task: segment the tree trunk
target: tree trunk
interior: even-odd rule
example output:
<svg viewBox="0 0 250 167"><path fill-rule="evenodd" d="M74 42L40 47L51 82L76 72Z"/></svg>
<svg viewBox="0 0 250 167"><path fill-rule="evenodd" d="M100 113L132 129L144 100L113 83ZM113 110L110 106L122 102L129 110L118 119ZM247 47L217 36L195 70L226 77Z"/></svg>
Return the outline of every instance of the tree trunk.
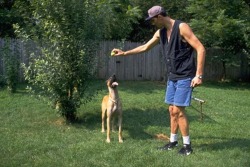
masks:
<svg viewBox="0 0 250 167"><path fill-rule="evenodd" d="M223 60L222 63L222 69L223 67L222 74L221 81L225 81L226 79L226 61Z"/></svg>
<svg viewBox="0 0 250 167"><path fill-rule="evenodd" d="M71 123L76 121L77 120L76 113L77 110L75 104L74 106L74 102L71 100L60 100L62 101L58 101L56 104L56 108L66 120L66 122Z"/></svg>

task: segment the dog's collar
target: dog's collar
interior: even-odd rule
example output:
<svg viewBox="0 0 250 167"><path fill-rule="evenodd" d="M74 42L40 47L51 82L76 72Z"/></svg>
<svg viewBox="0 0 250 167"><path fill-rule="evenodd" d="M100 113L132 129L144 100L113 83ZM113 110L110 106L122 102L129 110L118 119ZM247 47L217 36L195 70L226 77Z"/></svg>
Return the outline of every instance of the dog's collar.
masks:
<svg viewBox="0 0 250 167"><path fill-rule="evenodd" d="M117 102L119 98L115 99L115 100L110 96L109 95L109 100L115 103L117 103Z"/></svg>

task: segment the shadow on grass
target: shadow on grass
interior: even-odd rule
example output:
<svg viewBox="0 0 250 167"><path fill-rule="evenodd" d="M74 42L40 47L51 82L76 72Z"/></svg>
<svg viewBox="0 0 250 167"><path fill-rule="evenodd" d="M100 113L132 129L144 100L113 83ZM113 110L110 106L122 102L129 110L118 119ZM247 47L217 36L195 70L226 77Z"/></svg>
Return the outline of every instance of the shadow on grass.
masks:
<svg viewBox="0 0 250 167"><path fill-rule="evenodd" d="M189 121L200 121L202 123L206 122L207 123L219 123L213 119L206 114L206 106L203 105L203 107L202 111L199 104L195 105L193 104L189 107L188 107L186 111L187 111L187 113L190 113L194 116L190 117L190 114L188 114L188 117Z"/></svg>
<svg viewBox="0 0 250 167"><path fill-rule="evenodd" d="M170 124L169 119L170 121L168 110L167 112L166 108L162 107L157 109L151 108L143 110L142 109L134 108L130 108L126 110L123 111L123 120L122 127L123 131L128 131L129 136L133 139L144 140L151 139L155 137L156 133L162 133L166 134L168 132L167 128L169 128ZM80 128L84 127L90 130L101 130L101 113L97 112L95 113L84 113L81 115L76 123L72 124L76 127ZM199 114L192 114L188 115L189 122L198 121L199 121ZM148 131L148 129L152 129L149 131L157 131L151 135ZM160 131L156 129L163 129L165 130L158 132ZM106 125L106 119L105 121L105 127ZM117 131L117 126L116 129Z"/></svg>
<svg viewBox="0 0 250 167"><path fill-rule="evenodd" d="M204 84L202 86L209 88L218 89L222 89L229 90L227 89L235 90L239 90L250 89L250 83L246 82L204 82Z"/></svg>
<svg viewBox="0 0 250 167"><path fill-rule="evenodd" d="M124 130L127 130L131 138L141 140L146 140L154 137L155 134L149 134L146 130L150 127L154 128L161 127L169 127L169 116L165 108L155 109L149 109L143 110L136 108L131 108L125 111L124 112Z"/></svg>
<svg viewBox="0 0 250 167"><path fill-rule="evenodd" d="M225 150L223 149L230 150L235 148L239 148L240 150L249 152L250 144L250 139L236 138L228 138L212 137L208 137L209 140L214 140L214 141L218 140L220 141L210 144L203 144L199 146L197 146L201 148L202 149L212 151Z"/></svg>
<svg viewBox="0 0 250 167"><path fill-rule="evenodd" d="M71 124L77 128L82 128L83 126L88 129L91 130L96 130L97 128L101 129L101 112L92 113L88 112L84 112L83 114L78 116L77 121L76 121L72 123Z"/></svg>
<svg viewBox="0 0 250 167"><path fill-rule="evenodd" d="M130 136L135 139L137 138L140 139L145 139L152 138L152 135L151 135L144 131L150 126L161 126L165 127L169 126L169 117L165 108L157 109L158 110L153 109L149 109L143 110L136 108L130 108L126 110L123 110L123 121L122 126L123 130L127 130ZM88 129L91 130L101 129L101 112L97 112L95 113L84 113L78 117L78 121L77 121L71 125L73 125L79 128L83 126ZM105 127L106 125L106 119L105 121ZM117 123L117 118L116 121Z"/></svg>

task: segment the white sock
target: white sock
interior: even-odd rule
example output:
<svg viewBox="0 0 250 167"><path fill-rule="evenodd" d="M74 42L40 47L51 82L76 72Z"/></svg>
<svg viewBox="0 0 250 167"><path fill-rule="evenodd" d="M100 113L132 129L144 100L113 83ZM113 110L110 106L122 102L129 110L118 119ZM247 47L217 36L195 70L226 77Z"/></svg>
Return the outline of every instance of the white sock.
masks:
<svg viewBox="0 0 250 167"><path fill-rule="evenodd" d="M178 140L178 134L172 134L171 132L170 137L170 142L174 142Z"/></svg>
<svg viewBox="0 0 250 167"><path fill-rule="evenodd" d="M183 136L183 144L188 144L189 146L190 142L190 137L188 136Z"/></svg>

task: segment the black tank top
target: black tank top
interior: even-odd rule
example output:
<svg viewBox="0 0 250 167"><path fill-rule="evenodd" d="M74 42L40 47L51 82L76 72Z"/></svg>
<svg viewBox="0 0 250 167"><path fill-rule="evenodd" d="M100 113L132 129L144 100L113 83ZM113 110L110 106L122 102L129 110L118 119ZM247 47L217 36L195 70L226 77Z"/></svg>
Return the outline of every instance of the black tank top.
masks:
<svg viewBox="0 0 250 167"><path fill-rule="evenodd" d="M177 80L189 78L193 78L195 75L196 71L196 67L195 63L194 54L193 55L194 50L190 45L189 43L185 42L182 41L182 38L180 34L179 26L182 22L178 20L176 20L173 27L169 42L168 43L167 36L167 32L166 28L162 28L160 31L160 42L162 50L163 56L164 54L164 59L166 63L167 71L167 78L170 80Z"/></svg>

